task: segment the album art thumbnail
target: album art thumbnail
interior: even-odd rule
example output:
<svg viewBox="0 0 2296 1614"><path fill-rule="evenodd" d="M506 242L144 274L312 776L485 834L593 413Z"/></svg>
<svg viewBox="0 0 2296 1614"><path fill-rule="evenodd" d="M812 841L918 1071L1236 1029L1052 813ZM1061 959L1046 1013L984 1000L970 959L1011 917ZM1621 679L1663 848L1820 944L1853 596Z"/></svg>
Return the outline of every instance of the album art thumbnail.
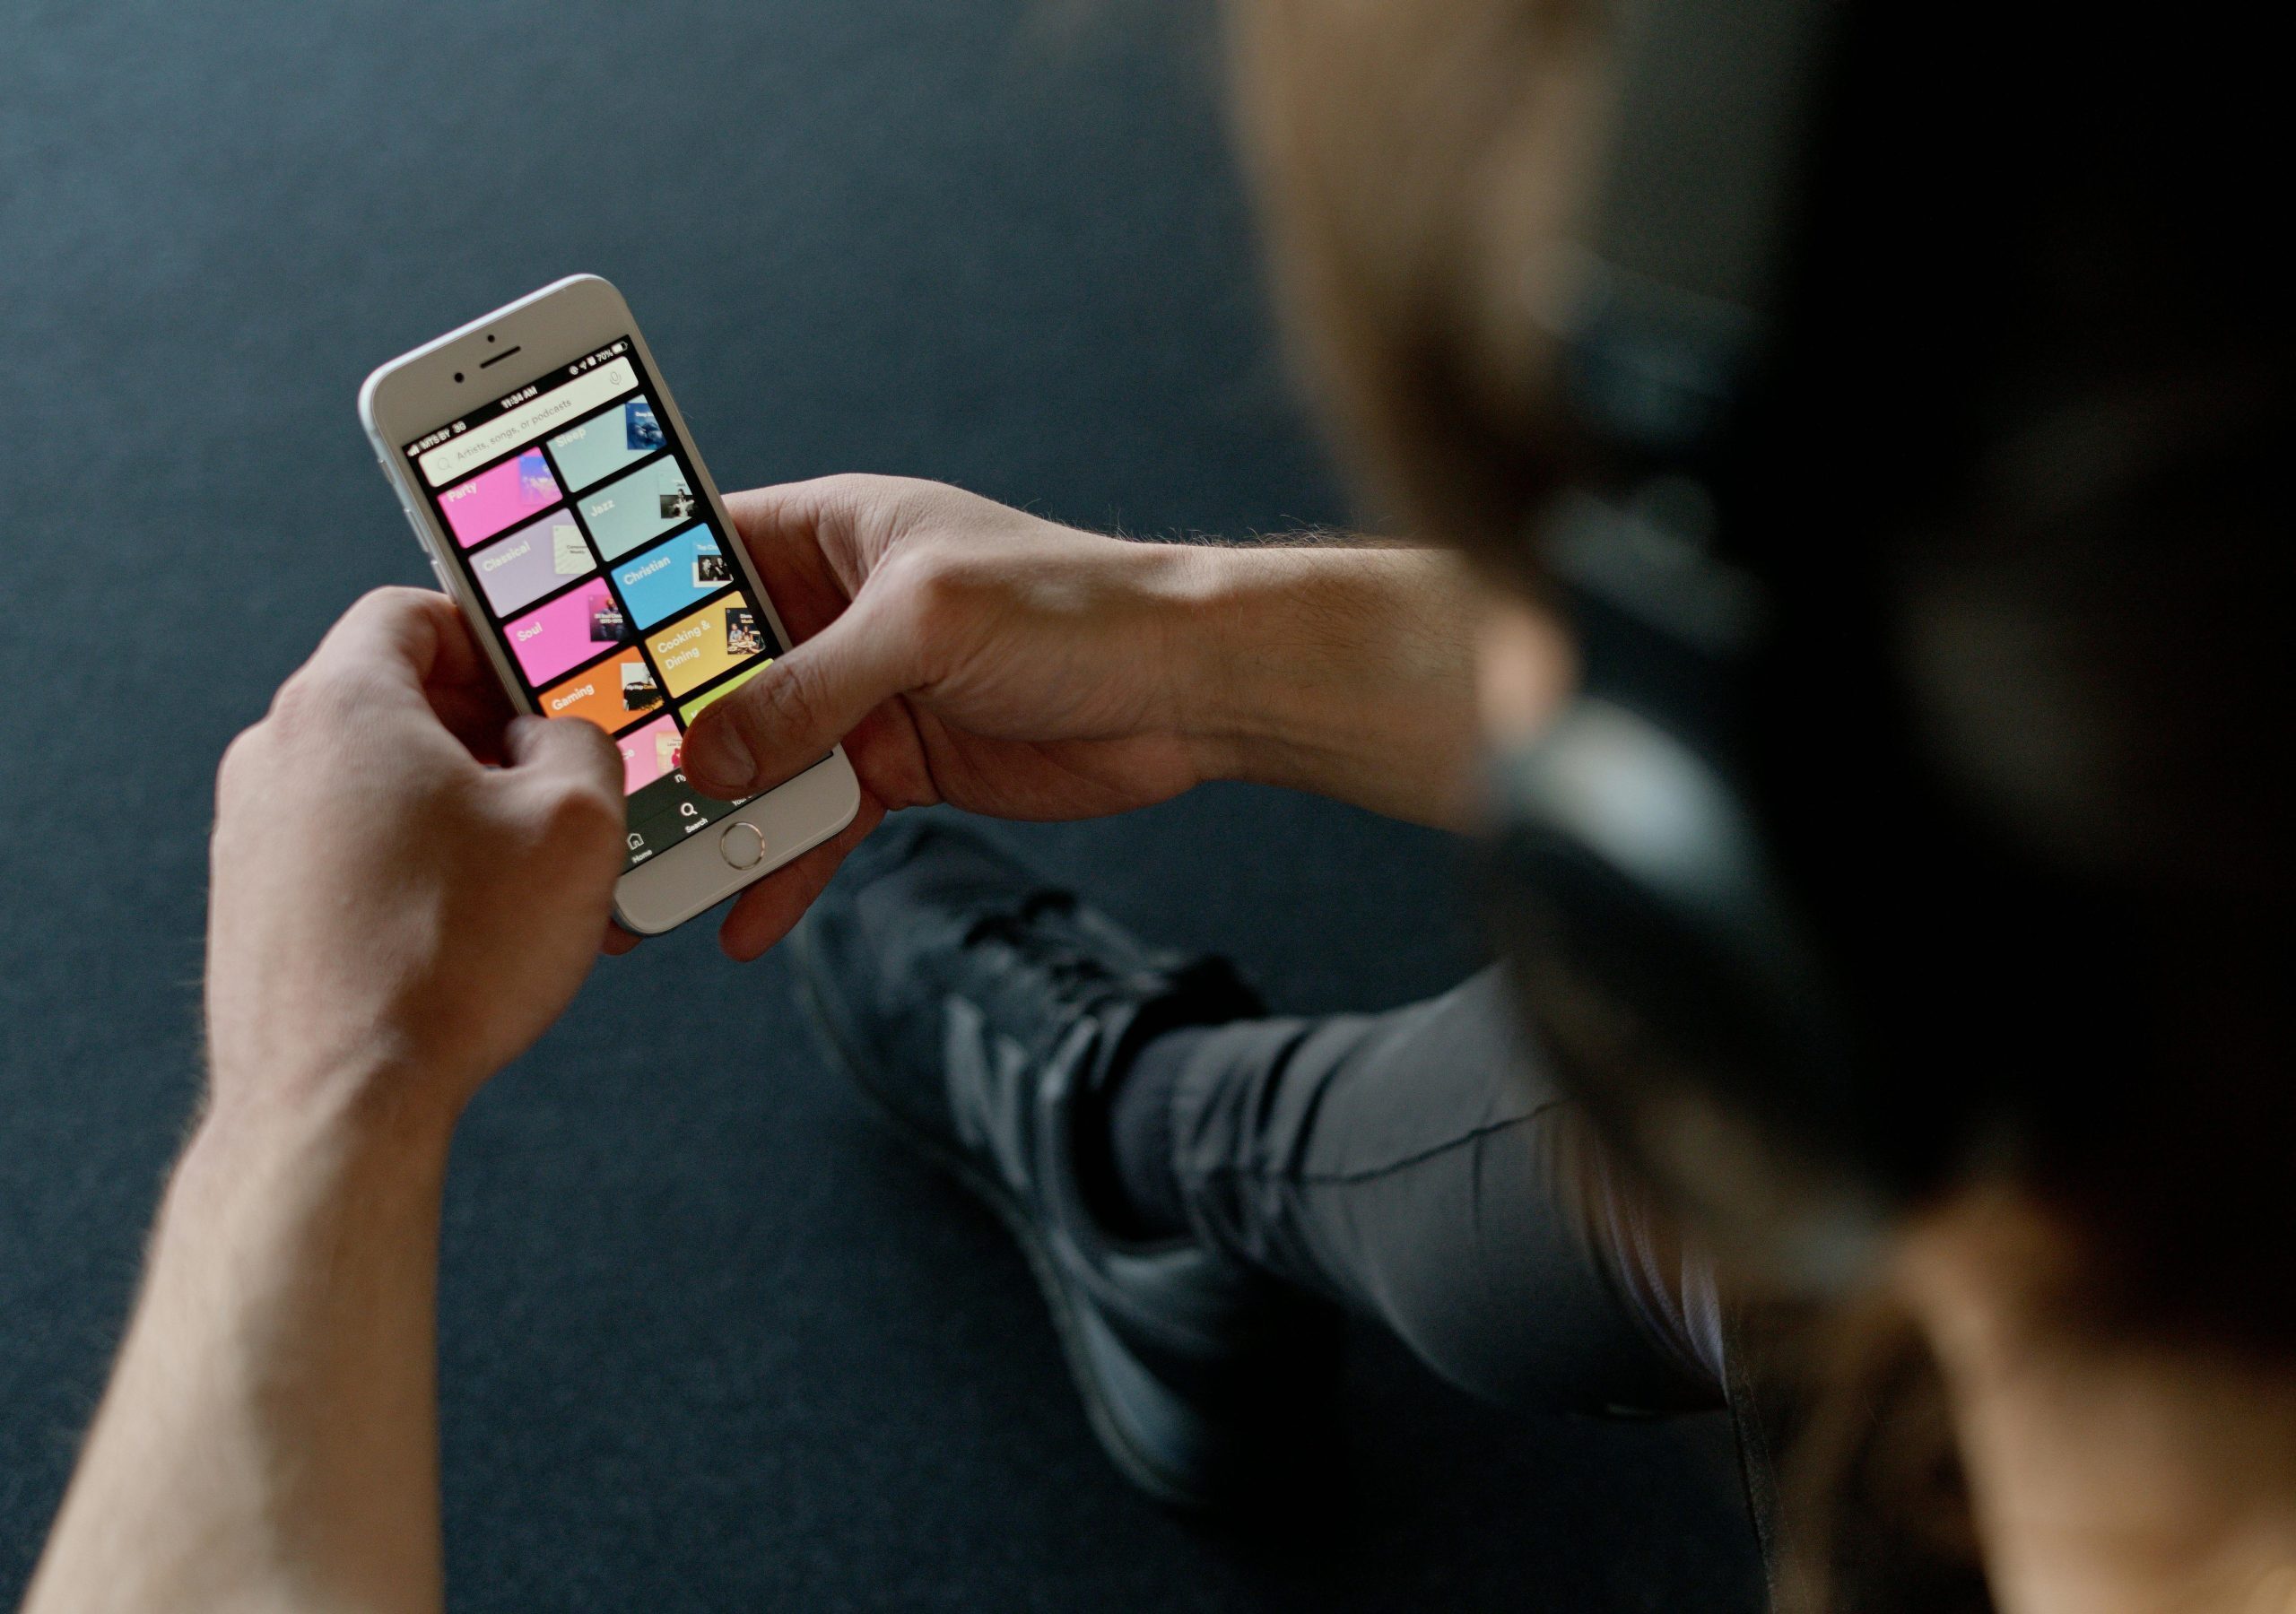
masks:
<svg viewBox="0 0 2296 1614"><path fill-rule="evenodd" d="M622 664L621 673L625 710L631 712L643 711L658 703L662 697L650 668L641 660L631 660Z"/></svg>
<svg viewBox="0 0 2296 1614"><path fill-rule="evenodd" d="M665 438L648 401L640 398L625 405L626 448L632 453L650 452L664 447Z"/></svg>
<svg viewBox="0 0 2296 1614"><path fill-rule="evenodd" d="M683 489L659 493L659 515L663 519L683 520L691 516L698 507L698 499L692 491Z"/></svg>
<svg viewBox="0 0 2296 1614"><path fill-rule="evenodd" d="M570 522L555 523L551 529L554 572L561 576L578 576L591 569L589 551L578 527Z"/></svg>
<svg viewBox="0 0 2296 1614"><path fill-rule="evenodd" d="M590 638L593 642L604 643L622 642L630 637L623 612L611 595L596 596L592 611L590 624Z"/></svg>
<svg viewBox="0 0 2296 1614"><path fill-rule="evenodd" d="M730 656L744 656L762 654L764 643L752 610L730 606L726 612L726 654Z"/></svg>
<svg viewBox="0 0 2296 1614"><path fill-rule="evenodd" d="M693 586L699 590L717 587L731 581L730 563L726 556L718 550L700 550L693 555L692 570Z"/></svg>
<svg viewBox="0 0 2296 1614"><path fill-rule="evenodd" d="M661 773L674 773L682 767L682 736L671 732L665 732L656 735L657 763Z"/></svg>

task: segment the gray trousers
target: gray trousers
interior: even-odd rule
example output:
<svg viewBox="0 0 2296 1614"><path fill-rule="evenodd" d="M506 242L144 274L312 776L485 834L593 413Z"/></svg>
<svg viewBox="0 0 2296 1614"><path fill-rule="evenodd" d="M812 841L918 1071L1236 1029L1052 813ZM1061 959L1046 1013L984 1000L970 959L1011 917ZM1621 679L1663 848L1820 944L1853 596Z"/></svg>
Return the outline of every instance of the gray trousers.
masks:
<svg viewBox="0 0 2296 1614"><path fill-rule="evenodd" d="M1722 1334L1711 1266L1679 1238L1614 1161L1519 1034L1499 974L1490 969L1443 996L1386 1013L1246 1021L1193 1034L1172 1098L1171 1140L1186 1211L1198 1236L1244 1261L1387 1324L1435 1372L1502 1405L1584 1410L1692 1410L1723 1404Z"/></svg>

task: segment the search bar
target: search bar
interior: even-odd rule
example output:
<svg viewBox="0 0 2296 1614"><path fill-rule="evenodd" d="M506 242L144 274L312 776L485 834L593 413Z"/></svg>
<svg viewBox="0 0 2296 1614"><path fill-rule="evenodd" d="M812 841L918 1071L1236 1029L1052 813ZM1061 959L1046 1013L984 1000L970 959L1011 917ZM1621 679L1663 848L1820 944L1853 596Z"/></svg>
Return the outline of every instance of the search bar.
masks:
<svg viewBox="0 0 2296 1614"><path fill-rule="evenodd" d="M471 467L494 458L544 433L552 428L636 387L637 377L627 357L616 360L513 409L482 428L461 434L424 453L417 463L428 484L435 490Z"/></svg>

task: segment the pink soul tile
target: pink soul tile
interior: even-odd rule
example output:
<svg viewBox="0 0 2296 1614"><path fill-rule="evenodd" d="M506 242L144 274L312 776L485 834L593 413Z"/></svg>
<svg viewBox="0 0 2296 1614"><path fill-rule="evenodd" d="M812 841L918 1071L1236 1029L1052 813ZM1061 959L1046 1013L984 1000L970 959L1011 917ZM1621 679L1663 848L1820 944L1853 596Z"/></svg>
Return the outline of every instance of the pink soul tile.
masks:
<svg viewBox="0 0 2296 1614"><path fill-rule="evenodd" d="M593 615L613 598L602 580L576 589L506 626L503 631L512 651L531 682L539 687L581 663L612 647L614 642L593 638Z"/></svg>
<svg viewBox="0 0 2296 1614"><path fill-rule="evenodd" d="M446 490L439 498L444 515L459 544L465 549L561 501L561 494L542 453L531 450Z"/></svg>

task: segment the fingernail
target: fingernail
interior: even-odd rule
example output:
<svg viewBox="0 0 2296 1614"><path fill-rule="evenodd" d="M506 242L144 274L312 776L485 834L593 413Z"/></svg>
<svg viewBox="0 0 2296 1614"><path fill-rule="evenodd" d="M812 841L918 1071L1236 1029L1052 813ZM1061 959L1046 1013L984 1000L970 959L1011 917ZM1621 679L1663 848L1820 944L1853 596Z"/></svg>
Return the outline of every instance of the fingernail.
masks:
<svg viewBox="0 0 2296 1614"><path fill-rule="evenodd" d="M735 795L749 789L756 771L754 759L737 731L730 723L721 722L688 733L683 747L683 760L688 777L704 786Z"/></svg>

